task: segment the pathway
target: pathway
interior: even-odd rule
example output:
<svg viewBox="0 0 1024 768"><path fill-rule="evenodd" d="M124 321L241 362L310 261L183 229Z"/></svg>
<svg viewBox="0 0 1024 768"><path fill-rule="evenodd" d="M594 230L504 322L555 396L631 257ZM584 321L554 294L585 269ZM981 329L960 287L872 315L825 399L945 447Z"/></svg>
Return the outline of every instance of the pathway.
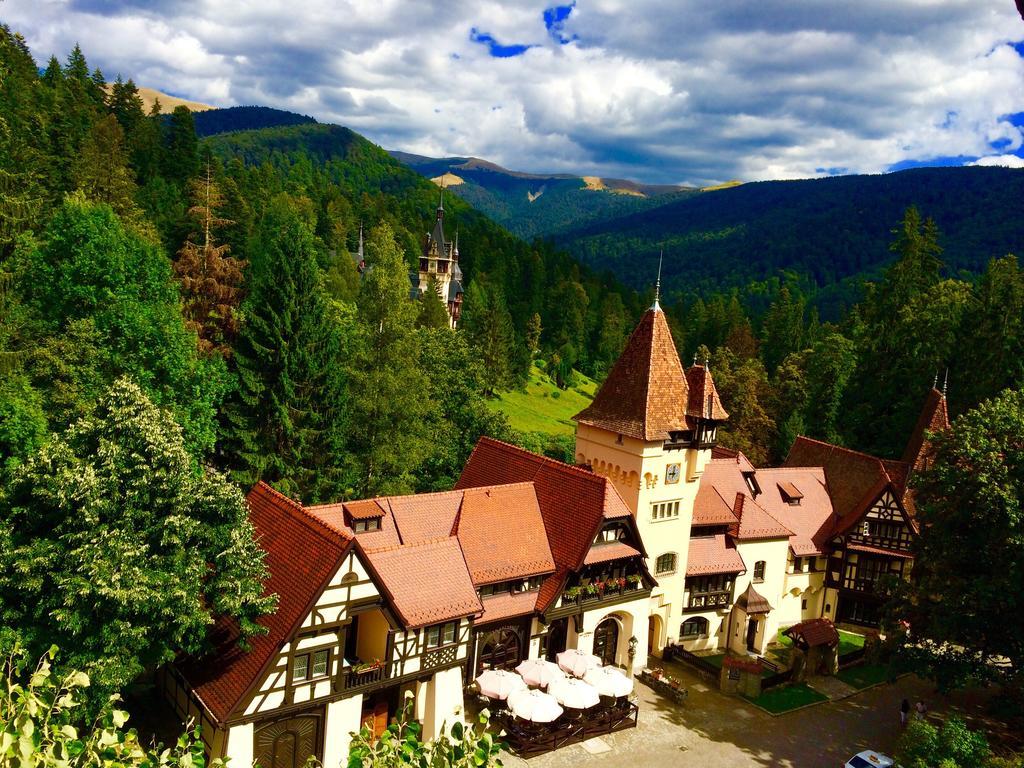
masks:
<svg viewBox="0 0 1024 768"><path fill-rule="evenodd" d="M833 701L844 699L854 694L858 693L858 689L855 688L833 676L825 676L818 675L809 677L805 681L807 686L827 697Z"/></svg>

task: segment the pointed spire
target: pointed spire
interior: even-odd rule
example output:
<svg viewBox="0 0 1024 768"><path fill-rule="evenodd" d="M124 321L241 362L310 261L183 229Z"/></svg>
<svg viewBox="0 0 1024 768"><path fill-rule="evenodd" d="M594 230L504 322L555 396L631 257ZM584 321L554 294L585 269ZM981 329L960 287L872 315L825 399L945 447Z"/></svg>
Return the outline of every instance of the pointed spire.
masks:
<svg viewBox="0 0 1024 768"><path fill-rule="evenodd" d="M947 366L945 372L944 381L942 391L943 398L945 398L947 394L948 384L948 375L949 371Z"/></svg>
<svg viewBox="0 0 1024 768"><path fill-rule="evenodd" d="M937 389L938 375L938 371L936 370L933 380L933 389Z"/></svg>
<svg viewBox="0 0 1024 768"><path fill-rule="evenodd" d="M655 297L651 309L656 312L661 311L660 303L660 290L661 274L663 258L663 248L659 255L659 263L655 289Z"/></svg>
<svg viewBox="0 0 1024 768"><path fill-rule="evenodd" d="M437 218L439 221L443 219L444 213L443 201L444 199L444 181L442 180L440 187L440 193L439 204L437 210Z"/></svg>
<svg viewBox="0 0 1024 768"><path fill-rule="evenodd" d="M364 258L364 237L363 224L360 220L359 233L359 237L357 254L361 262Z"/></svg>

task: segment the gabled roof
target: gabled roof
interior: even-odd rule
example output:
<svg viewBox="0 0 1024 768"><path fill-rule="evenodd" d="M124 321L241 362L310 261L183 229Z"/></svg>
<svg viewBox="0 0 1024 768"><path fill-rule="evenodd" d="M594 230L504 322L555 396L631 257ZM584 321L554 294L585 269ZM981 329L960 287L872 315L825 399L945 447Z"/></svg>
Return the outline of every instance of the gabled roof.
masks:
<svg viewBox="0 0 1024 768"><path fill-rule="evenodd" d="M223 723L241 704L251 686L263 677L264 671L297 629L352 545L351 537L326 525L297 504L261 481L248 494L247 501L256 539L265 552L269 576L265 584L265 592L279 595L276 612L257 621L268 630L266 634L249 640L250 651L242 651L238 645L238 627L233 621L220 618L212 629L210 637L215 650L202 658L186 658L176 663L177 668L212 715Z"/></svg>
<svg viewBox="0 0 1024 768"><path fill-rule="evenodd" d="M689 388L664 313L652 308L645 313L629 338L624 349L590 405L574 417L578 422L646 441L665 440L670 432L687 429L686 414L689 403Z"/></svg>
<svg viewBox="0 0 1024 768"><path fill-rule="evenodd" d="M535 489L533 483L519 483L458 491L464 496L457 524L457 536L465 556L474 583L478 585L517 578L553 573L555 569Z"/></svg>
<svg viewBox="0 0 1024 768"><path fill-rule="evenodd" d="M720 421L728 419L729 415L722 404L720 397L714 384L710 369L707 365L694 364L686 372L686 378L689 390L689 398L687 412L689 416Z"/></svg>
<svg viewBox="0 0 1024 768"><path fill-rule="evenodd" d="M516 617L533 614L536 609L538 594L532 591L526 591L513 594L506 592L487 597L482 599L483 613L475 622L475 626Z"/></svg>
<svg viewBox="0 0 1024 768"><path fill-rule="evenodd" d="M886 462L864 453L800 436L796 439L784 464L787 467L823 467L827 486L833 509L838 518L832 535L840 535L852 527L887 489L891 489L898 500L902 497L901 486L893 481L889 472L907 468L899 462ZM904 471L899 477L907 477Z"/></svg>
<svg viewBox="0 0 1024 768"><path fill-rule="evenodd" d="M820 467L790 467L757 470L763 492L757 500L770 514L794 533L790 538L790 547L797 557L825 554L837 518L834 513L825 480L825 471ZM789 505L783 491L785 487L790 498L796 498L793 493L799 494L800 504Z"/></svg>
<svg viewBox="0 0 1024 768"><path fill-rule="evenodd" d="M588 552L584 559L584 564L588 565L621 559L641 556L639 550L623 542L615 542L604 544L595 544Z"/></svg>
<svg viewBox="0 0 1024 768"><path fill-rule="evenodd" d="M913 470L920 471L926 467L931 453L931 444L926 435L947 430L950 425L947 407L946 398L943 392L933 387L926 396L926 400L902 457L902 462Z"/></svg>
<svg viewBox="0 0 1024 768"><path fill-rule="evenodd" d="M743 463L734 458L712 459L706 465L700 483L694 509L693 526L727 524L732 525L731 534L739 540L748 540L789 537L793 532L777 519L760 504L761 495L754 499L743 473Z"/></svg>
<svg viewBox="0 0 1024 768"><path fill-rule="evenodd" d="M828 618L818 618L803 621L789 627L782 633L797 642L801 642L809 647L824 646L833 647L839 643L840 639L837 629Z"/></svg>
<svg viewBox="0 0 1024 768"><path fill-rule="evenodd" d="M710 575L724 573L740 573L746 569L744 562L735 548L729 545L724 534L719 534L714 536L704 537L691 537L689 543L686 576Z"/></svg>
<svg viewBox="0 0 1024 768"><path fill-rule="evenodd" d="M610 481L588 470L563 463L484 436L476 445L456 485L457 490L514 483L533 482L552 556L558 569L575 570L581 566L598 531L606 518L628 517L628 509Z"/></svg>
<svg viewBox="0 0 1024 768"><path fill-rule="evenodd" d="M403 625L409 628L417 628L453 619L479 614L483 609L457 540L451 536L392 547L365 550L366 556L372 569L378 577Z"/></svg>

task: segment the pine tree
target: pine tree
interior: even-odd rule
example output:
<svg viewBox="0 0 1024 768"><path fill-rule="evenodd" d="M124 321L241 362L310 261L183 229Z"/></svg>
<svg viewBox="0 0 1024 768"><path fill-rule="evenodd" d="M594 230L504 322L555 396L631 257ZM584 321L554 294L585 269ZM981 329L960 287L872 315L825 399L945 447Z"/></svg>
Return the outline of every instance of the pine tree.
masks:
<svg viewBox="0 0 1024 768"><path fill-rule="evenodd" d="M431 276L426 290L419 300L419 307L416 326L420 328L450 328L450 322L447 308L439 293L439 288L435 278Z"/></svg>
<svg viewBox="0 0 1024 768"><path fill-rule="evenodd" d="M198 139L195 132L194 119L191 111L186 106L179 106L174 109L166 128L166 154L164 160L164 175L169 179L183 185L196 175L199 169Z"/></svg>
<svg viewBox="0 0 1024 768"><path fill-rule="evenodd" d="M526 345L532 359L536 357L540 349L542 333L542 323L540 313L534 312L531 316L527 324L526 335Z"/></svg>
<svg viewBox="0 0 1024 768"><path fill-rule="evenodd" d="M141 223L142 214L134 198L136 188L124 144L124 132L114 115L107 115L96 122L83 144L72 172L75 187L91 201L108 204L125 221L137 225Z"/></svg>
<svg viewBox="0 0 1024 768"><path fill-rule="evenodd" d="M273 200L255 237L248 283L250 292L245 304L245 322L240 331L233 355L238 381L237 390L227 408L226 448L237 482L247 487L263 479L287 494L311 501L336 493L339 458L336 441L343 407L341 369L344 354L342 326L323 288L319 272L313 234L288 196L280 195Z"/></svg>
<svg viewBox="0 0 1024 768"><path fill-rule="evenodd" d="M203 178L193 180L190 185L193 204L188 213L198 227L198 244L190 238L180 249L174 270L180 284L184 302L183 313L188 324L197 334L200 351L213 352L230 355L229 343L238 329L237 309L240 298L240 287L246 262L229 256L230 246L217 243L214 230L233 222L217 216L224 202L219 186L213 178L211 165L208 161Z"/></svg>
<svg viewBox="0 0 1024 768"><path fill-rule="evenodd" d="M373 269L364 276L358 302L358 351L353 360L351 376L351 427L348 444L359 466L358 491L363 495L407 492L415 488L415 474L431 452L432 438L428 416L437 406L431 399L428 379L419 364L418 345L414 325L418 308L409 298L408 266L390 225L383 223L371 231L367 242L368 260Z"/></svg>
<svg viewBox="0 0 1024 768"><path fill-rule="evenodd" d="M470 283L464 298L461 324L464 333L468 336L471 345L477 352L486 372L486 386L488 395L511 384L510 358L514 341L509 314L499 290L488 285L484 276L479 276Z"/></svg>

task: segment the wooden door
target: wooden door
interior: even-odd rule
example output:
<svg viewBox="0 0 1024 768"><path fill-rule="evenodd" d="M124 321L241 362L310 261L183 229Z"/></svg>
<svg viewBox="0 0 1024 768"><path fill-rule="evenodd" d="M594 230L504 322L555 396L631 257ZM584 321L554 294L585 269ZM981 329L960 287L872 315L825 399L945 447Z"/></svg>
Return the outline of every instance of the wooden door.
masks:
<svg viewBox="0 0 1024 768"><path fill-rule="evenodd" d="M593 653L600 658L604 665L612 665L616 663L619 629L618 622L610 618L601 622L595 630L594 637Z"/></svg>
<svg viewBox="0 0 1024 768"><path fill-rule="evenodd" d="M755 643L758 623L757 619L751 618L748 621L746 637L746 644L749 651L755 651Z"/></svg>
<svg viewBox="0 0 1024 768"><path fill-rule="evenodd" d="M302 768L311 756L322 761L321 737L322 712L316 712L258 725L254 732L254 759L264 768Z"/></svg>

